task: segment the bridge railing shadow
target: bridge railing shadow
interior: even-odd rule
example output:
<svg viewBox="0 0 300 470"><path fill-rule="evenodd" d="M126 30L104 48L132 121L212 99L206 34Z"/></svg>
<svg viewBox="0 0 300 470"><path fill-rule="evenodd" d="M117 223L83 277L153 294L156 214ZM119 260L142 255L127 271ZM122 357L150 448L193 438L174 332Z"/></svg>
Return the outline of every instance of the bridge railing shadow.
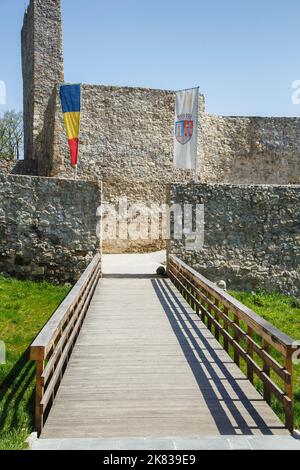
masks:
<svg viewBox="0 0 300 470"><path fill-rule="evenodd" d="M249 399L239 384L249 379L243 378L235 379L228 368L228 364L233 362L228 354L228 361L224 362L220 356L220 351L224 351L223 358L226 353L221 346L217 349L211 345L211 340L216 343L212 335L206 336L209 331L200 319L196 322L188 311L175 287L167 279L152 279L152 285L163 308L196 380L207 407L221 435L230 435L239 434L252 435L255 428L265 435L272 435L275 428L271 429L260 415L255 407L254 402L260 402L264 403L263 398ZM241 411L243 407L253 422L249 425ZM235 397L231 396L228 386L234 392ZM207 355L211 358L208 361Z"/></svg>

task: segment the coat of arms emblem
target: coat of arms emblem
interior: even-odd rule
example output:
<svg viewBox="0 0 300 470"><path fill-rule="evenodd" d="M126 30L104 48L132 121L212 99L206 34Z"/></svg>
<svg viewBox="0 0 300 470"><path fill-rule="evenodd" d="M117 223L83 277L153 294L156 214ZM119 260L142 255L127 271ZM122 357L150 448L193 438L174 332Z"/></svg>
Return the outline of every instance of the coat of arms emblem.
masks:
<svg viewBox="0 0 300 470"><path fill-rule="evenodd" d="M193 135L194 124L192 120L183 119L176 122L175 127L175 135L178 142L183 145L190 141Z"/></svg>

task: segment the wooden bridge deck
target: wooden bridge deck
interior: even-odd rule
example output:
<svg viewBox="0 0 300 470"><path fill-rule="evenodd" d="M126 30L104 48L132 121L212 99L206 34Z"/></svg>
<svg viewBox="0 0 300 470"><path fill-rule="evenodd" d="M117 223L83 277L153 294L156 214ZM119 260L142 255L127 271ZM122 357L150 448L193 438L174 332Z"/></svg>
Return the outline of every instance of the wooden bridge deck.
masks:
<svg viewBox="0 0 300 470"><path fill-rule="evenodd" d="M138 277L104 278L99 282L61 384L40 438L105 437L142 437L199 436L269 434L289 434L284 426L266 403L178 292L169 279Z"/></svg>

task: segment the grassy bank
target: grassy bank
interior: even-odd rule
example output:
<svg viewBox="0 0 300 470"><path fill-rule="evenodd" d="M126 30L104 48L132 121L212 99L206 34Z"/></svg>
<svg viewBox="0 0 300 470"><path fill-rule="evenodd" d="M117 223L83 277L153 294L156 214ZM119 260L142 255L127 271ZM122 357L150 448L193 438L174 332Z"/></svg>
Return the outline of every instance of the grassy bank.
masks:
<svg viewBox="0 0 300 470"><path fill-rule="evenodd" d="M270 294L261 292L252 293L242 292L230 292L234 297L253 310L262 317L280 330L296 340L300 340L300 299L286 296L275 293ZM294 365L294 401L295 423L295 428L300 429L300 365ZM282 408L274 399L272 405L272 407L284 422L284 416ZM262 385L257 383L259 389Z"/></svg>
<svg viewBox="0 0 300 470"><path fill-rule="evenodd" d="M0 449L17 449L24 448L26 439L33 429L34 395L34 377L35 373L33 364L28 359L28 348L34 338L70 290L65 286L54 286L47 283L39 283L19 281L0 277L0 340L4 341L6 346L6 365L0 365Z"/></svg>

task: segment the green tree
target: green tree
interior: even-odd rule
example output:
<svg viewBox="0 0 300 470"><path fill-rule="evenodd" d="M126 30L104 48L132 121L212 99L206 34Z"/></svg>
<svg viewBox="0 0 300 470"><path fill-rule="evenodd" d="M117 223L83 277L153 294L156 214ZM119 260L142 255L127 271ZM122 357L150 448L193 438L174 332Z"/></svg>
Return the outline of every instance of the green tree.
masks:
<svg viewBox="0 0 300 470"><path fill-rule="evenodd" d="M21 148L23 141L23 116L22 112L17 112L13 110L5 112L2 118L0 118L0 159L20 159L20 154Z"/></svg>

